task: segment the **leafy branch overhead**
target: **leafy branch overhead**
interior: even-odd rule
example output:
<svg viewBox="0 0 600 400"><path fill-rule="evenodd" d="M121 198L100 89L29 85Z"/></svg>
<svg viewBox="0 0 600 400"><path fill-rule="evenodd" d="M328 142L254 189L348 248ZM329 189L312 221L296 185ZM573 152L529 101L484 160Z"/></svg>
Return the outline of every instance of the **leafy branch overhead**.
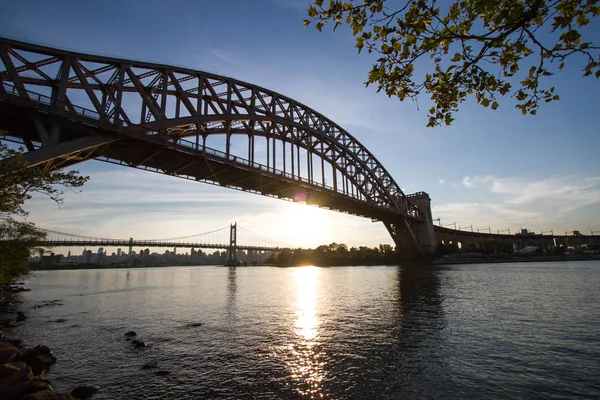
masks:
<svg viewBox="0 0 600 400"><path fill-rule="evenodd" d="M35 193L41 194L48 197L59 205L63 203L64 187L73 190L82 186L90 178L87 176L81 176L78 171L70 171L66 172L61 170L49 171L39 167L29 166L22 158L23 154L21 150L10 149L5 144L0 144L0 213L23 215L27 214L22 207L24 202L29 199Z"/></svg>
<svg viewBox="0 0 600 400"><path fill-rule="evenodd" d="M334 30L342 25L350 26L359 52L364 49L379 56L370 71L366 85L375 84L390 97L415 99L424 92L430 95L435 105L429 110L428 126L449 125L461 102L472 94L483 107L499 108L498 97L508 95L515 98L522 113L535 115L541 103L560 99L553 87L544 86L543 78L551 76L563 68L568 58L577 55L582 62L582 75L600 77L600 47L592 42L590 21L600 14L600 0L461 0L450 2L431 0L404 0L400 1L370 0L361 1L315 0L308 10L309 19L304 21L305 27L314 22L319 31L328 23L332 23ZM428 57L434 62L427 65L422 59ZM396 6L391 10L386 3Z"/></svg>

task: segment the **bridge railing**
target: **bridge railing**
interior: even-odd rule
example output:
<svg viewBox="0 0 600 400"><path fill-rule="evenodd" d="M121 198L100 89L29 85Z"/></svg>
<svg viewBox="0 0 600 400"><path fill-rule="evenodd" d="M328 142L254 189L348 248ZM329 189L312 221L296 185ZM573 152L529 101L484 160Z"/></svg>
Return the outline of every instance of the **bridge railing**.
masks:
<svg viewBox="0 0 600 400"><path fill-rule="evenodd" d="M3 90L0 90L0 96L5 98L10 101L23 104L47 111L51 111L59 113L69 112L71 116L75 116L79 119L86 123L91 123L96 126L114 129L117 125L117 121L122 122L126 125L126 123L113 117L106 116L103 118L98 112L62 101L54 100L50 97L42 94L25 89L20 89L3 81L2 86Z"/></svg>

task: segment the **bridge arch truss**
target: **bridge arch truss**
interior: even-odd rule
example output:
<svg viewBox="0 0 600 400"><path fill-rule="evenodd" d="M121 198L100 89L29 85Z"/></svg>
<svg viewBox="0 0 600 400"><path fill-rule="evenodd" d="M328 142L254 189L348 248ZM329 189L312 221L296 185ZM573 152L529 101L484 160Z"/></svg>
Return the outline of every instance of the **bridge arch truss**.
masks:
<svg viewBox="0 0 600 400"><path fill-rule="evenodd" d="M230 78L185 68L78 53L0 38L0 128L5 128L11 136L4 139L21 141L31 153L27 159L31 164L42 164L49 168L59 168L89 159L97 159L234 188L310 203L341 211L383 220L397 244L411 242L418 244L415 227L423 218L423 210L411 202L388 172L366 147L338 125L318 112L290 98L264 88ZM224 164L239 170L259 172L233 175ZM268 177L287 183L283 190L269 181ZM244 142L248 153L241 155L237 145ZM222 142L220 151L207 146L213 142Z"/></svg>

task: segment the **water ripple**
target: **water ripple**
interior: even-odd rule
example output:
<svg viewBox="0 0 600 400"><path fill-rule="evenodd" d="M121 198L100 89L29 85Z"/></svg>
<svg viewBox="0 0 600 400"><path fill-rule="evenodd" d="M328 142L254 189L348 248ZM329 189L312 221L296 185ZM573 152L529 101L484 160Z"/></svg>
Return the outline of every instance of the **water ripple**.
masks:
<svg viewBox="0 0 600 400"><path fill-rule="evenodd" d="M57 390L69 390L81 384L97 384L103 387L94 399L208 399L355 398L408 399L484 398L495 399L600 398L600 290L600 263L596 262L483 265L412 269L394 267L280 268L221 268L209 267L115 270L40 271L27 283L34 290L21 295L28 322L14 332L31 344L48 343L60 360L48 376ZM139 338L153 347L137 349L122 334L135 329ZM173 373L161 377L140 367L151 361ZM63 299L54 307L34 307L55 299Z"/></svg>

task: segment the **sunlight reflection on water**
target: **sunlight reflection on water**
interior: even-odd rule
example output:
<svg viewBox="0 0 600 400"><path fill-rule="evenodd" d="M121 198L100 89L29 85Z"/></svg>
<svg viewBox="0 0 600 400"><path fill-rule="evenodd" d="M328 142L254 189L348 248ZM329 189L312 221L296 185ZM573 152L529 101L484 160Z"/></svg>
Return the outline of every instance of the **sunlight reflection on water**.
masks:
<svg viewBox="0 0 600 400"><path fill-rule="evenodd" d="M319 322L317 318L317 295L319 279L321 272L320 268L314 267L302 267L292 273L296 282L296 297L297 317L295 325L295 332L299 339L289 346L294 357L288 364L293 379L300 384L296 389L298 394L311 397L319 392L324 377L322 356L317 349L318 328Z"/></svg>

